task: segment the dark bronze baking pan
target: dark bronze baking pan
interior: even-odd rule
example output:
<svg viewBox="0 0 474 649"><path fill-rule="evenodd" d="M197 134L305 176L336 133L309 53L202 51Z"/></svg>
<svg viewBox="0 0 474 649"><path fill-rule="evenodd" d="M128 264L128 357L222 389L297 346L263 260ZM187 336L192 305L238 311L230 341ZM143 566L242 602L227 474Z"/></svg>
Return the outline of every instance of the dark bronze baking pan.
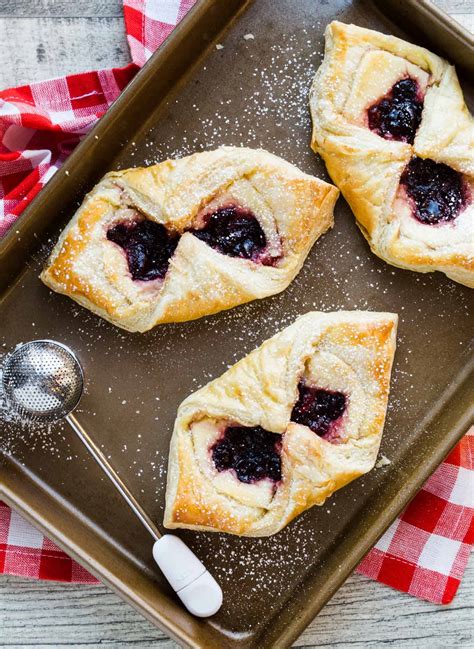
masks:
<svg viewBox="0 0 474 649"><path fill-rule="evenodd" d="M307 310L364 309L395 311L400 314L399 336L388 415L381 452L392 461L336 493L325 506L313 508L280 533L269 539L241 539L224 535L185 532L181 534L213 572L225 591L222 612L205 622L186 614L156 569L150 554L150 540L67 428L35 429L2 423L1 497L28 517L98 577L182 644L203 647L287 647L304 629L467 428L471 414L469 400L474 380L469 372L472 292L439 274L423 275L390 267L371 254L342 198L337 205L334 229L315 244L299 276L283 294L191 323L162 326L145 334L128 334L100 320L68 299L50 292L37 278L48 250L86 191L109 169L129 167L224 144L261 146L292 161L306 171L326 178L324 165L309 149L310 121L307 106L307 90L323 53L323 28L335 18L413 39L457 60L472 61L474 48L448 18L433 14L439 29L432 29L429 12L417 28L416 20L428 6L426 2L409 2L409 18L393 22L383 13L399 4L386 1L255 0L244 9L245 1L202 0L35 200L2 243L0 326L4 351L21 341L42 337L58 339L78 352L88 381L78 415L158 524L162 521L168 444L177 407L183 398ZM472 87L461 77L468 100L473 100Z"/></svg>

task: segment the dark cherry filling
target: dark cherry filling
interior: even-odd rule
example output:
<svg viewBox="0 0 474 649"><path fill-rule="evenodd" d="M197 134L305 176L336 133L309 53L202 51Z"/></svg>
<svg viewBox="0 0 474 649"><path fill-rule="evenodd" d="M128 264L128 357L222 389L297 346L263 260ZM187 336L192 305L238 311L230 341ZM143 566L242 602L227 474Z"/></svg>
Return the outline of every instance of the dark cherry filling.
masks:
<svg viewBox="0 0 474 649"><path fill-rule="evenodd" d="M169 261L177 246L179 237L172 234L162 225L150 220L139 220L119 223L108 230L107 239L118 245L125 251L130 272L134 280L152 280L164 277L168 269Z"/></svg>
<svg viewBox="0 0 474 649"><path fill-rule="evenodd" d="M388 94L368 109L368 116L369 128L385 139L393 139L403 141L412 144L421 121L423 106L423 102L419 97L419 91L417 82L409 77L396 82Z"/></svg>
<svg viewBox="0 0 474 649"><path fill-rule="evenodd" d="M110 228L107 232L107 239L119 245L126 253L129 269L134 280L153 280L157 278L164 278L168 269L169 261L178 245L179 235L170 233L163 225L146 219L134 221L124 221ZM202 228L188 230L195 236L225 255L247 259L267 265L273 264L277 259L260 255L266 247L266 236L258 221L251 211L235 205L229 205L220 208L205 217L205 224Z"/></svg>
<svg viewBox="0 0 474 649"><path fill-rule="evenodd" d="M291 416L291 421L307 426L320 437L326 437L330 431L331 425L343 415L346 407L346 398L344 394L340 392L334 392L308 386L303 381L298 384L299 397L293 409Z"/></svg>
<svg viewBox="0 0 474 649"><path fill-rule="evenodd" d="M414 216L424 224L437 224L441 222L448 222L456 218L466 201L466 191L462 175L447 165L428 159L413 157L403 172L400 181L405 188L407 194L414 202Z"/></svg>
<svg viewBox="0 0 474 649"><path fill-rule="evenodd" d="M223 437L214 444L211 449L213 462L219 472L231 469L235 470L238 480L244 483L252 483L267 478L277 482L281 480L281 435L267 431L260 426L250 427L231 426L226 429Z"/></svg>
<svg viewBox="0 0 474 649"><path fill-rule="evenodd" d="M218 209L209 215L203 228L192 230L192 234L213 248L228 256L256 260L266 246L266 236L258 221L251 211L235 205L230 205Z"/></svg>

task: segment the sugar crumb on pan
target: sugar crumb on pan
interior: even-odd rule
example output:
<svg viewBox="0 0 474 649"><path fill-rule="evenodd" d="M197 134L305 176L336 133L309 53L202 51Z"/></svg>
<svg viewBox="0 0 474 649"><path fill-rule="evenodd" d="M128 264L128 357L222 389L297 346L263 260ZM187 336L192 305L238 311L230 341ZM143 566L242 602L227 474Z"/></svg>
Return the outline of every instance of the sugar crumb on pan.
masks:
<svg viewBox="0 0 474 649"><path fill-rule="evenodd" d="M378 468L382 468L391 464L391 460L389 460L386 456L382 454L375 464L375 468L380 469Z"/></svg>
<svg viewBox="0 0 474 649"><path fill-rule="evenodd" d="M355 296L351 288L356 277L366 280L367 260L371 254L363 243L356 255L342 228L344 215L337 214L335 229L328 235L338 242L338 251L334 256L319 262L320 241L311 264L305 264L300 274L284 294L266 302L265 307L255 303L187 325L169 325L150 334L147 345L135 345L131 337L117 330L114 334L114 346L100 348L103 332L108 325L72 302L67 308L74 318L63 333L80 337L84 355L93 356L99 349L104 361L117 354L126 364L131 348L138 357L160 362L173 353L173 340L193 341L201 326L221 338L231 336L239 343L210 366L205 363L189 380L189 389L194 390L216 377L274 333L282 329L308 310L373 309L380 305L400 313L400 333L387 416L388 423L396 416L412 409L412 358L418 351L410 348L405 330L415 325L420 331L432 329L424 306L430 297L420 296L416 316L409 314L394 291L400 272L377 262L370 268L366 291ZM282 35L282 42L270 45L270 64L265 65L253 58L249 79L240 78L237 89L243 109L233 118L234 96L214 95L214 110L207 114L202 106L190 99L189 104L197 117L198 125L190 127L180 122L165 141L150 136L140 150L133 142L125 143L130 149L130 164L154 164L168 157L184 156L202 148L210 149L226 144L268 148L297 165L309 154L307 134L311 128L306 96L323 51L313 49L313 32L305 29L308 51L302 53L300 36ZM189 535L193 548L210 566L224 588L232 586L234 601L224 601L224 612L231 615L237 597L241 616L255 607L256 598L264 598L269 607L278 606L278 597L288 593L288 585L295 581L294 573L304 575L312 563L318 562L327 531L325 521L337 517L337 502L333 501L319 513L320 527L310 526L305 515L277 535L266 539L232 539L223 535L199 533ZM160 525L166 477L167 459L165 453L146 454L143 439L130 434L118 447L111 463L120 464L121 476L131 481L145 501L154 503L153 516ZM11 427L3 426L0 450L21 458L17 448L31 443L51 456L78 462L69 444L74 434L63 425L37 427L33 433L27 425ZM126 397L118 388L120 382L105 386L108 400L105 408L115 407L123 417L134 415L142 422L145 416L139 401ZM155 414L146 421L151 436L170 436L171 429L162 430L160 403L166 408L166 393L154 383L148 394L156 406ZM392 427L387 426L381 447L396 462L397 439ZM327 279L315 298L302 289L310 282L318 282L323 276ZM413 283L429 290L436 280L429 276L411 277ZM455 287L445 282L439 285L439 300L454 293ZM236 55L227 44L216 47L220 54L213 59ZM469 317L467 300L460 293L457 303L460 312ZM45 259L54 242L50 241L40 250L40 261ZM186 358L175 358L177 372L186 368ZM81 455L80 469L94 466L92 461ZM250 41L247 47L239 35L240 47L251 54L255 49ZM356 488L362 493L367 483L360 480ZM171 113L178 102L172 100L166 107ZM447 321L450 313L439 313L440 321ZM148 385L151 377L146 374L139 379ZM9 415L3 411L0 394L0 417ZM91 432L100 441L100 430ZM377 465L387 456L381 455Z"/></svg>

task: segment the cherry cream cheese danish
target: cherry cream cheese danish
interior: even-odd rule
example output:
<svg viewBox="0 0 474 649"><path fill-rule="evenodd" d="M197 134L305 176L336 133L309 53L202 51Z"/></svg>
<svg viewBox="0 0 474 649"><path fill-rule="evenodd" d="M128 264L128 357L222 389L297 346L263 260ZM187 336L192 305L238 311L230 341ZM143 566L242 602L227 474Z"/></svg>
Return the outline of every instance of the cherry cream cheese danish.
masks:
<svg viewBox="0 0 474 649"><path fill-rule="evenodd" d="M397 316L392 313L355 312L310 312L270 339L219 377L187 398L179 407L171 442L164 523L166 527L216 531L248 536L267 536L276 533L299 514L314 505L321 505L333 492L373 468L380 444L386 411L391 369L395 348Z"/></svg>
<svg viewBox="0 0 474 649"><path fill-rule="evenodd" d="M310 105L313 121L312 146L324 159L329 173L352 208L360 228L375 254L393 265L421 272L440 271L452 279L468 286L474 287L474 121L466 106L454 68L430 51L396 38L355 26L333 22L326 28L326 50L324 60L315 77L310 94Z"/></svg>
<svg viewBox="0 0 474 649"><path fill-rule="evenodd" d="M285 289L299 271L310 249L318 237L333 225L333 208L339 192L335 187L302 172L289 163L265 151L242 148L223 147L214 151L198 153L178 160L169 160L151 167L130 169L107 174L86 198L61 236L40 278L54 290L67 295L114 324L131 331L145 331L160 323L191 320L280 292Z"/></svg>

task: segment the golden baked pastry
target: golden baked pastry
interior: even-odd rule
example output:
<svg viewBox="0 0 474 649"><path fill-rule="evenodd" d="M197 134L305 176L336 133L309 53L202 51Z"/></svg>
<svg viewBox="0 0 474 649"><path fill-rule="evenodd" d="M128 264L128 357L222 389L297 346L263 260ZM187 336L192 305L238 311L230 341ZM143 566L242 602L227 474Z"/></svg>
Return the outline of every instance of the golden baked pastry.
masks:
<svg viewBox="0 0 474 649"><path fill-rule="evenodd" d="M107 174L85 199L60 237L40 278L54 290L67 295L112 323L131 331L145 331L160 323L191 320L283 291L297 274L316 239L333 225L333 208L339 192L335 187L304 173L289 163L265 151L242 148L224 147L213 151L199 153L177 160L168 160L151 167L130 169Z"/></svg>
<svg viewBox="0 0 474 649"><path fill-rule="evenodd" d="M276 533L299 514L314 505L321 505L335 491L373 468L380 444L386 411L391 369L395 348L397 316L390 313L340 311L332 313L310 312L270 339L219 377L185 399L178 410L170 450L164 527L217 531L248 536L266 536Z"/></svg>
<svg viewBox="0 0 474 649"><path fill-rule="evenodd" d="M474 122L466 106L454 68L444 60L427 50L394 37L352 25L333 22L327 27L325 57L315 77L310 94L310 105L313 122L312 148L324 158L330 176L340 189L354 212L360 228L374 253L391 264L420 272L441 271L453 280L474 287Z"/></svg>

